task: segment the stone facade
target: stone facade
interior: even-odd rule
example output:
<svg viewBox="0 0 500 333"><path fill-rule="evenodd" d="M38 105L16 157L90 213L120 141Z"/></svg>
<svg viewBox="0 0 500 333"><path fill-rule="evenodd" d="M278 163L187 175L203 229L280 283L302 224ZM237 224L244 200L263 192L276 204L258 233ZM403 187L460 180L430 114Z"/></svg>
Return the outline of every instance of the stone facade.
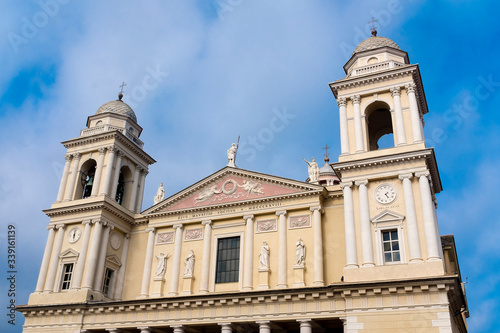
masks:
<svg viewBox="0 0 500 333"><path fill-rule="evenodd" d="M24 332L229 332L234 331L285 332L466 332L467 305L458 265L453 236L440 236L436 215L435 194L442 190L433 149L425 146L423 116L428 112L418 66L410 64L406 53L389 39L366 41L345 65L346 77L329 85L339 105L341 149L340 161L330 164L341 182L297 181L227 166L197 183L141 212L145 178L149 165L155 162L143 149L139 137L142 130L132 110L119 99L89 118L79 137L63 143L68 151L57 201L45 212L50 218L48 238L37 285L27 304L17 308L26 317ZM386 134L393 134L394 146L379 150L379 139Z"/></svg>

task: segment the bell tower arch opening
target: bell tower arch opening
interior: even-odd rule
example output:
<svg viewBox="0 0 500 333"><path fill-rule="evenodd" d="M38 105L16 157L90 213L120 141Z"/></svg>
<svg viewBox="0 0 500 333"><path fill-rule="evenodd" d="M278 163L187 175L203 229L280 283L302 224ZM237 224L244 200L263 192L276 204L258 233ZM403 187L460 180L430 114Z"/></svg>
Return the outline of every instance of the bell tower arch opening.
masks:
<svg viewBox="0 0 500 333"><path fill-rule="evenodd" d="M77 185L75 196L75 199L82 199L90 197L91 195L95 177L96 169L97 164L95 160L89 159L81 165L80 174L80 184Z"/></svg>
<svg viewBox="0 0 500 333"><path fill-rule="evenodd" d="M123 166L120 170L116 192L115 198L116 202L123 206L128 207L129 202L131 193L131 189L133 181L132 177L132 173L128 166Z"/></svg>
<svg viewBox="0 0 500 333"><path fill-rule="evenodd" d="M386 103L381 101L377 101L367 106L365 110L365 117L367 125L367 134L369 151L373 151L393 147L395 146L393 133L394 135L390 106Z"/></svg>

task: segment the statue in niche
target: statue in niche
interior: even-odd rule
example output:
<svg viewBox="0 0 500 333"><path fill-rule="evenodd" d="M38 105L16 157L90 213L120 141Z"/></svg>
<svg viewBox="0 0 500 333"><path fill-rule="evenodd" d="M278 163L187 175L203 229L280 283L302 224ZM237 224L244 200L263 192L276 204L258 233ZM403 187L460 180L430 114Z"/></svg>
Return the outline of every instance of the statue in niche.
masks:
<svg viewBox="0 0 500 333"><path fill-rule="evenodd" d="M260 269L269 269L269 259L270 249L266 241L263 241L263 245L262 245L259 257L260 267Z"/></svg>
<svg viewBox="0 0 500 333"><path fill-rule="evenodd" d="M303 242L299 236L298 241L296 244L296 258L295 265L300 266L304 266L305 260L306 251L305 246Z"/></svg>
<svg viewBox="0 0 500 333"><path fill-rule="evenodd" d="M163 185L163 183L161 183L156 194L154 198L154 203L155 205L160 202L164 200L165 196L165 191Z"/></svg>
<svg viewBox="0 0 500 333"><path fill-rule="evenodd" d="M191 249L188 255L185 259L185 268L184 275L187 276L191 276L193 275L194 265L194 259L195 261L194 255L194 251L192 250Z"/></svg>
<svg viewBox="0 0 500 333"><path fill-rule="evenodd" d="M227 154L228 162L227 166L234 167L236 167L235 161L236 159L237 150L239 147L239 141L240 137L238 137L238 143L232 143L231 147L227 150Z"/></svg>
<svg viewBox="0 0 500 333"><path fill-rule="evenodd" d="M169 254L160 253L158 256L154 256L158 259L158 263L156 271L156 277L163 277L165 273L166 269L166 262L169 255Z"/></svg>
<svg viewBox="0 0 500 333"><path fill-rule="evenodd" d="M303 158L304 161L308 164L308 168L309 180L312 184L312 182L317 182L319 178L319 167L317 163L315 162L315 158L313 157L311 162L309 162Z"/></svg>

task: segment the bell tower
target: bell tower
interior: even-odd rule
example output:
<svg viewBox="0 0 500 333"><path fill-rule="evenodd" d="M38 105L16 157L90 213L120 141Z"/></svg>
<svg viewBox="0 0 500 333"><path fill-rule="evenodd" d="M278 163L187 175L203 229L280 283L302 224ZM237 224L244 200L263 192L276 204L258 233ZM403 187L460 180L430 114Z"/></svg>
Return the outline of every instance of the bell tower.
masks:
<svg viewBox="0 0 500 333"><path fill-rule="evenodd" d="M144 143L139 139L142 129L132 108L122 101L123 95L121 92L118 100L108 102L101 106L94 115L88 117L86 128L81 131L79 137L63 142L67 150L64 169L56 200L52 207L44 211L51 219L48 227L49 233L35 292L30 297L29 304L45 304L66 302L82 302L90 300L120 299L124 276L131 228L141 210L145 181L149 166L156 161L143 150Z"/></svg>
<svg viewBox="0 0 500 333"><path fill-rule="evenodd" d="M359 44L344 67L346 77L329 85L338 103L340 119L341 151L338 162L331 164L341 181L344 197L344 217L346 252L346 265L344 271L344 282L444 275L442 249L435 209L437 206L435 196L442 188L433 148L426 148L423 128L424 124L423 117L428 111L420 73L418 65L410 63L407 53L391 40L384 37L377 37L374 29L372 36Z"/></svg>

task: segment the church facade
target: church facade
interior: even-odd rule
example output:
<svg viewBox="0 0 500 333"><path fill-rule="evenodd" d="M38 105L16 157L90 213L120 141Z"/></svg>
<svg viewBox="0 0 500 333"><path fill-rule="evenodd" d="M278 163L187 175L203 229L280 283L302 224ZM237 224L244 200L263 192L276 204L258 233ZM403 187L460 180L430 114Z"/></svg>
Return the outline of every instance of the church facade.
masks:
<svg viewBox="0 0 500 333"><path fill-rule="evenodd" d="M425 145L423 117L428 111L418 65L411 64L407 55L393 40L374 35L358 45L345 67L346 77L329 84L339 106L341 154L337 162L320 166L314 161L308 162L309 178L304 182L237 168L235 163L237 144L228 149L228 166L166 199L161 185L152 207L142 210L144 186L148 167L156 161L144 151L140 135L142 130L132 109L120 99L104 104L87 122L79 137L63 142L68 152L56 202L45 213L49 216L48 237L37 284L26 305L18 306L25 318L24 332L177 332L422 332L467 332L468 308L452 234L440 236L436 212L436 194L442 190L434 150ZM379 148L380 138L391 133L394 141L389 148Z"/></svg>

